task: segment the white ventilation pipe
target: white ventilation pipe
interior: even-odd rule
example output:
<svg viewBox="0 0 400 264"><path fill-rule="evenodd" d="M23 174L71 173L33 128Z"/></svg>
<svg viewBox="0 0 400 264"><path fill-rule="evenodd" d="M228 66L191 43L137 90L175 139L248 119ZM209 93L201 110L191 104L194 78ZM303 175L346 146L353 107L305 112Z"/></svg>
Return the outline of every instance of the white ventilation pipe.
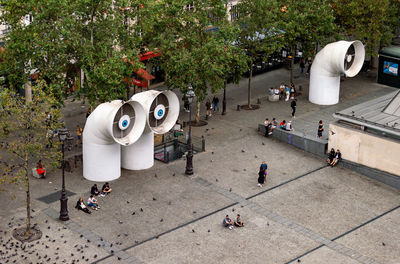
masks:
<svg viewBox="0 0 400 264"><path fill-rule="evenodd" d="M163 134L169 131L176 123L179 113L179 100L175 93L168 91L160 91L150 90L136 94L131 97L132 101L138 102L143 106L147 120L147 124L143 134L138 141L131 145L122 147L122 168L130 170L141 170L149 168L154 165L154 134Z"/></svg>
<svg viewBox="0 0 400 264"><path fill-rule="evenodd" d="M358 74L364 64L365 52L363 44L360 41L356 40L354 41L339 41L326 45L322 50L318 52L312 64L310 77L309 98L310 102L321 105L331 105L339 103L340 81L340 75L344 74L348 77L353 77Z"/></svg>
<svg viewBox="0 0 400 264"><path fill-rule="evenodd" d="M143 108L139 103L131 101L129 102L124 102L120 100L113 101L101 104L93 111L87 119L83 133L83 175L87 180L102 182L114 180L120 177L121 173L121 150L120 145L129 145L137 141L142 134L146 124L146 116Z"/></svg>

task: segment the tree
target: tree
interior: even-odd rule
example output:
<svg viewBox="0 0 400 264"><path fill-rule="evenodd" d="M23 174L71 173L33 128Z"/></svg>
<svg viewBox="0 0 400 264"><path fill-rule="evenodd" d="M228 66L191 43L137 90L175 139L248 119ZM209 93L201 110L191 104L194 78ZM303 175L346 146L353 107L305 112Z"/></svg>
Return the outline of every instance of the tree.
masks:
<svg viewBox="0 0 400 264"><path fill-rule="evenodd" d="M122 80L140 66L138 62L138 50L135 39L129 37L131 33L126 27L126 17L128 12L134 12L134 10L125 9L129 1L93 0L47 0L29 1L7 0L2 2L2 22L8 24L11 29L6 38L4 59L3 66L9 74L10 86L17 90L21 83L25 83L32 73L38 73L52 85L55 94L59 101L73 89L76 96L87 98L92 105L113 99L126 97L126 85ZM30 22L24 22L27 16L33 17ZM133 63L125 63L124 58L128 58Z"/></svg>
<svg viewBox="0 0 400 264"><path fill-rule="evenodd" d="M205 99L210 87L212 94L223 87L227 76L227 70L234 60L238 61L239 72L242 67L242 58L241 51L231 44L237 31L227 22L226 11L223 1L217 0L192 1L186 0L174 0L156 1L152 0L142 4L142 8L139 8L139 16L147 18L139 21L141 25L143 42L148 50L159 49L162 53L160 64L166 75L166 85L170 88L178 88L182 93L186 93L189 83L193 88L197 97L196 122L199 122L200 102Z"/></svg>
<svg viewBox="0 0 400 264"><path fill-rule="evenodd" d="M332 0L332 5L336 18L335 22L343 35L360 40L365 43L366 53L372 55L372 59L376 54L378 49L388 45L391 41L394 35L396 29L398 29L400 25L400 1L396 0L384 0L380 1L368 0L349 1L345 0Z"/></svg>
<svg viewBox="0 0 400 264"><path fill-rule="evenodd" d="M249 58L248 63L249 74L248 85L248 108L252 109L251 100L251 85L253 70L253 65L258 58L263 60L280 49L283 46L279 40L281 37L282 32L279 30L278 25L279 6L277 0L243 0L237 5L239 17L235 22L237 25L241 27L241 32L237 41L237 45L243 50L245 50Z"/></svg>
<svg viewBox="0 0 400 264"><path fill-rule="evenodd" d="M57 102L52 93L50 87L46 86L45 81L39 81L37 85L33 87L33 96L31 102L25 102L24 98L9 89L5 89L0 96L0 155L1 159L0 166L0 191L6 183L24 184L26 195L26 208L27 212L25 233L25 238L29 238L31 229L30 218L30 189L29 180L30 168L39 160L43 160L44 163L54 167L58 165L60 158L57 141L52 140L53 131L61 127L60 118L60 110L57 106Z"/></svg>
<svg viewBox="0 0 400 264"><path fill-rule="evenodd" d="M296 45L300 45L305 56L311 55L317 44L325 42L335 36L334 14L328 0L323 0L298 1L294 0L285 0L280 2L280 16L279 14L280 27L284 32L282 40L283 40L283 45L289 49L292 56L290 70L290 82L293 82L293 65Z"/></svg>

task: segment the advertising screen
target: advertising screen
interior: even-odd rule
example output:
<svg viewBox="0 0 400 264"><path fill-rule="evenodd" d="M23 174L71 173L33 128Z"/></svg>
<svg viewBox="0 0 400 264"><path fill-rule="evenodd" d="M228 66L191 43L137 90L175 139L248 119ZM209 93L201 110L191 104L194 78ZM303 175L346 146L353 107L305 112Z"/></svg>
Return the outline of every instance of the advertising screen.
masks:
<svg viewBox="0 0 400 264"><path fill-rule="evenodd" d="M396 63L385 61L384 60L383 67L383 73L395 76L398 76L398 64Z"/></svg>

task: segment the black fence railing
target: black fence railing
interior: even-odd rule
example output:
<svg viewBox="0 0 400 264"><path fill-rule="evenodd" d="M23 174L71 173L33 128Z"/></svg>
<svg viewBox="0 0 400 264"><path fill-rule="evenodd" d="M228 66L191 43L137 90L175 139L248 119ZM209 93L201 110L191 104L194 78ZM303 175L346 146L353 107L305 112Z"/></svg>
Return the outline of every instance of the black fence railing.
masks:
<svg viewBox="0 0 400 264"><path fill-rule="evenodd" d="M169 132L170 133L164 134L163 139L161 143L155 146L154 151L154 157L155 159L166 163L182 158L182 156L186 154L188 150L187 138L186 134ZM192 136L192 146L194 154L205 151L205 140L203 136L201 137Z"/></svg>

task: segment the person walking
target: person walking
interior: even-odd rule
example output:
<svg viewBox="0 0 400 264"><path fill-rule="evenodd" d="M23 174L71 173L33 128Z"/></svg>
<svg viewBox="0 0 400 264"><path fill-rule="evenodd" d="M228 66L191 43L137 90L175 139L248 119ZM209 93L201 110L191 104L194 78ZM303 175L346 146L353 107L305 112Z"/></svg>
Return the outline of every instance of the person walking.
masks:
<svg viewBox="0 0 400 264"><path fill-rule="evenodd" d="M301 58L300 63L300 69L302 75L304 72L305 67L305 63L303 58Z"/></svg>
<svg viewBox="0 0 400 264"><path fill-rule="evenodd" d="M211 115L211 103L210 99L208 99L205 105L206 107L206 118L210 117Z"/></svg>
<svg viewBox="0 0 400 264"><path fill-rule="evenodd" d="M322 138L322 132L324 131L323 126L323 122L324 121L320 120L318 126L317 136L318 138Z"/></svg>
<svg viewBox="0 0 400 264"><path fill-rule="evenodd" d="M218 113L219 111L219 99L215 94L212 101L213 107L213 112L217 111Z"/></svg>
<svg viewBox="0 0 400 264"><path fill-rule="evenodd" d="M297 103L297 99L295 99L291 102L292 114L292 118L295 118L295 114L297 105L296 101Z"/></svg>

